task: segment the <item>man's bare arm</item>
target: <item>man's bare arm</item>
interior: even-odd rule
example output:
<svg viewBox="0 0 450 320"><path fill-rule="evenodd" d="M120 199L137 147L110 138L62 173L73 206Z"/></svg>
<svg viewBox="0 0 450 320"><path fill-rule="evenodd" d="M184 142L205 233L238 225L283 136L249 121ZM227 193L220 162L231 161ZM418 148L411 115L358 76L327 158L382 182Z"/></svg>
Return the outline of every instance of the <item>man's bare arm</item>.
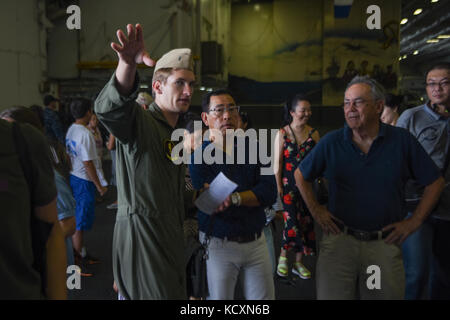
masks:
<svg viewBox="0 0 450 320"><path fill-rule="evenodd" d="M47 276L46 291L48 299L67 299L66 280L66 268L67 264L66 251L64 239L60 226L57 222L57 213L56 198L47 205L35 207L34 212L37 218L48 223L54 223L46 245L46 272Z"/></svg>
<svg viewBox="0 0 450 320"><path fill-rule="evenodd" d="M98 177L97 172L92 160L88 161L83 161L83 163L86 169L87 174L91 181L93 182L101 196L102 196L106 193L107 189L107 187L103 187L100 182Z"/></svg>
<svg viewBox="0 0 450 320"><path fill-rule="evenodd" d="M64 237L68 237L73 235L75 233L76 229L76 220L74 216L70 217L58 221L60 226Z"/></svg>
<svg viewBox="0 0 450 320"><path fill-rule="evenodd" d="M241 206L253 207L257 207L261 205L259 201L253 191L249 190L248 191L244 191L239 193L241 198Z"/></svg>
<svg viewBox="0 0 450 320"><path fill-rule="evenodd" d="M431 212L431 211L437 203L445 185L445 180L441 177L440 177L429 185L425 187L423 196L412 216L409 218L396 223L391 224L382 229L385 231L392 229L393 230L385 240L386 243L391 244L393 243L402 244L406 238L418 229Z"/></svg>
<svg viewBox="0 0 450 320"><path fill-rule="evenodd" d="M111 151L111 150L115 150L115 139L114 135L110 134L108 141L106 147L107 145L107 149Z"/></svg>
<svg viewBox="0 0 450 320"><path fill-rule="evenodd" d="M325 206L319 204L315 197L313 189L312 184L304 179L302 174L299 168L297 168L294 173L297 188L298 188L302 196L302 197L316 222L318 223L326 234L337 234L341 231L334 222L333 219L338 220L327 210Z"/></svg>

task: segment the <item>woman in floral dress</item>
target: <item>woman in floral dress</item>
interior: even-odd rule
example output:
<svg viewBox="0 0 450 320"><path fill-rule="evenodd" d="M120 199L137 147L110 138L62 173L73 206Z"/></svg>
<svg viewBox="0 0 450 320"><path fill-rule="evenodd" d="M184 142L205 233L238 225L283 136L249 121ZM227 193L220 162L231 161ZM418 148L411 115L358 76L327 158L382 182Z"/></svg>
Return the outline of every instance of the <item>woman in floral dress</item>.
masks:
<svg viewBox="0 0 450 320"><path fill-rule="evenodd" d="M279 166L276 176L278 192L282 200L284 209L284 227L281 252L277 268L277 274L285 278L288 274L288 268L287 251L292 249L296 252L295 261L292 272L303 279L307 279L311 278L311 273L302 263L302 259L303 255L313 255L315 250L315 237L313 220L305 204L295 183L294 172L300 163L317 143L319 139L319 134L317 130L306 125L312 114L310 102L302 95L298 93L291 102L286 103L284 113L286 125L279 130L278 138L279 140Z"/></svg>

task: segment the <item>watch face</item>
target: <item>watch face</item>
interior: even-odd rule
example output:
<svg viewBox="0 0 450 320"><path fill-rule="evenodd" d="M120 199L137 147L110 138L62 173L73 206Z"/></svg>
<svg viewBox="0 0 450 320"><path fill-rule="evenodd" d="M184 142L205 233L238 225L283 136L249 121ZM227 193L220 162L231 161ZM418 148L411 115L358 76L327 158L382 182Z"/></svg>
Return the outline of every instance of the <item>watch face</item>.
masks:
<svg viewBox="0 0 450 320"><path fill-rule="evenodd" d="M236 205L238 203L238 199L236 194L234 192L231 196L231 200L233 205Z"/></svg>

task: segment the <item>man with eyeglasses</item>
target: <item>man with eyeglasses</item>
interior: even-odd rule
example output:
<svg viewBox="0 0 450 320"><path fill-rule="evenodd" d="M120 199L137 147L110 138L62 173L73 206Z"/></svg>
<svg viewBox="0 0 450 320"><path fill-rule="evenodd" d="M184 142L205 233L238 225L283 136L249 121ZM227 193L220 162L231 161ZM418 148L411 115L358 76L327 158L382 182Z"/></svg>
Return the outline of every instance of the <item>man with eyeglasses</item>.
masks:
<svg viewBox="0 0 450 320"><path fill-rule="evenodd" d="M414 138L406 131L380 122L380 115L384 106L384 90L375 80L367 76L357 76L347 85L344 102L345 127L327 134L323 137L312 151L300 164L295 173L296 183L313 217L321 227L324 233L319 246L320 250L316 267L318 299L356 299L358 291L360 299L404 299L404 272L400 244L417 229L436 203L443 188L443 180L438 170L430 158ZM404 220L404 189L407 179L413 175L425 188L424 197L412 216ZM319 204L315 198L312 187L313 180L323 176L329 181L329 201L326 207Z"/></svg>
<svg viewBox="0 0 450 320"><path fill-rule="evenodd" d="M238 149L235 139L248 139L239 135L231 134L238 128L239 110L231 93L226 90L217 90L208 93L203 97L201 118L213 137L213 141L206 141L194 153L189 167L192 181L194 188L198 190L211 183L214 178L221 172L228 178L236 183L238 187L218 208L218 212L210 215L199 210L198 215L201 242L208 238L207 276L209 293L208 299L214 300L221 299L233 299L237 280L241 278L243 293L247 300L275 299L272 267L263 231L266 220L264 208L273 204L276 200L277 191L274 175L261 175L262 166L260 162L253 164L249 162L250 157L249 150L250 137L245 144L245 164L237 163L238 153L243 150ZM195 163L195 153L213 147L214 158L222 160L212 164L203 163L199 164Z"/></svg>
<svg viewBox="0 0 450 320"><path fill-rule="evenodd" d="M423 105L404 111L398 120L397 126L407 129L416 138L438 167L445 178L446 186L441 196L440 201L431 214L414 234L406 240L403 246L403 250L406 278L406 284L405 299L421 299L425 298L438 299L450 299L450 180L449 159L450 149L450 63L440 63L432 66L426 74L426 90L429 100ZM406 193L406 201L408 206L409 216L413 212L422 196L424 190L412 180L408 182Z"/></svg>
<svg viewBox="0 0 450 320"><path fill-rule="evenodd" d="M113 267L114 279L119 291L119 299L187 299L183 228L182 227L184 216L185 166L175 165L170 157L173 144L170 139L181 113L185 113L189 108L193 91L194 79L192 54L190 49L176 49L168 52L155 63L145 51L142 26L128 24L127 29L128 37L121 29L116 32L120 43L112 43L111 47L115 50L119 57L117 69L96 100L95 109L99 119L116 139L116 163L118 198L118 208L113 240ZM146 111L135 102L139 87L139 78L136 71L138 63L144 63L148 66L155 66L152 82L154 101Z"/></svg>

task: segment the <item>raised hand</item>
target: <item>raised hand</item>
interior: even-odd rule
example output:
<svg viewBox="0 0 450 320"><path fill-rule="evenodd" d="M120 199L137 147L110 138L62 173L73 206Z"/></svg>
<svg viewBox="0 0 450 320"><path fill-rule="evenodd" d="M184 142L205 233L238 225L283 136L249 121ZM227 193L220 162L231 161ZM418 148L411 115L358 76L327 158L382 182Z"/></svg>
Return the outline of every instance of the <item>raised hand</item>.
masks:
<svg viewBox="0 0 450 320"><path fill-rule="evenodd" d="M113 42L111 44L112 49L117 52L120 62L124 63L128 65L133 65L143 63L152 68L155 64L155 60L151 59L148 53L145 49L143 38L143 30L141 24L136 24L135 29L132 24L127 24L127 30L128 38L121 29L117 30L117 37L120 43L120 44Z"/></svg>

